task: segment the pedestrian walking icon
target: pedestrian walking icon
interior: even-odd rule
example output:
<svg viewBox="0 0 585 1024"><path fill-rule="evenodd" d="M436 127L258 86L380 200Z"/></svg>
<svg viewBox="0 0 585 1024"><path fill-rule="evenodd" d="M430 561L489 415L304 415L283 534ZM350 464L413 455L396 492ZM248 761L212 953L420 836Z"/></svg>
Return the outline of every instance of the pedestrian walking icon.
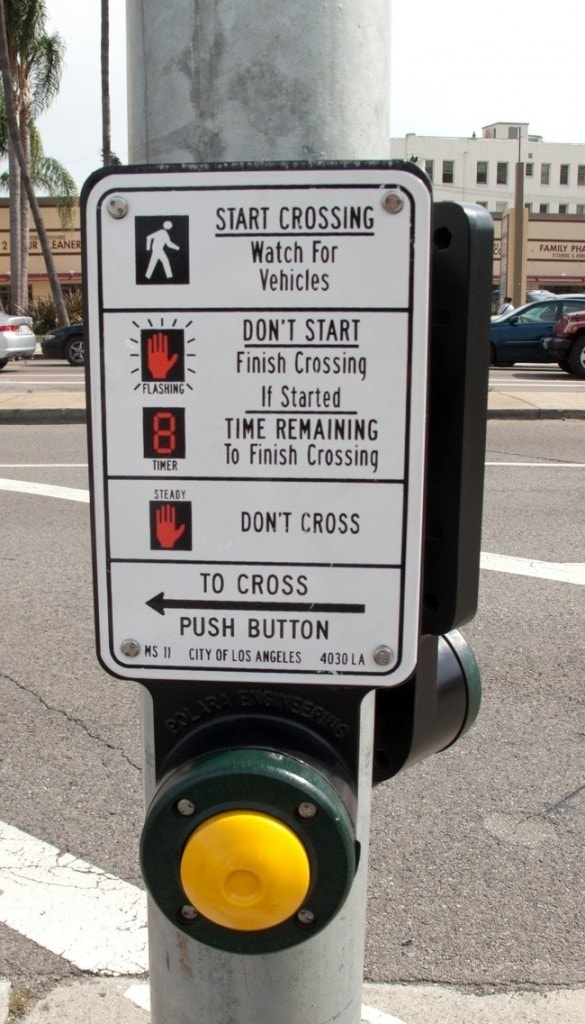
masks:
<svg viewBox="0 0 585 1024"><path fill-rule="evenodd" d="M162 215L157 217L135 217L136 284L189 284L189 220L187 216Z"/></svg>
<svg viewBox="0 0 585 1024"><path fill-rule="evenodd" d="M173 277L171 266L166 250L168 249L180 251L180 247L173 242L169 236L169 232L173 227L173 223L169 220L165 220L161 229L149 235L146 241L147 249L151 255L145 276L149 281L152 277L153 273L159 263L161 264L166 278L169 279Z"/></svg>

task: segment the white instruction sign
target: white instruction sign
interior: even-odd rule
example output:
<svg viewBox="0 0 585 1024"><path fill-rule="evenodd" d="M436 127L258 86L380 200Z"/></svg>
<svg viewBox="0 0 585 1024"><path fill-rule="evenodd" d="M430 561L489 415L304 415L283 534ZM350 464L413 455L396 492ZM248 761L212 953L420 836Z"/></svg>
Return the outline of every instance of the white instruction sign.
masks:
<svg viewBox="0 0 585 1024"><path fill-rule="evenodd" d="M123 678L393 685L403 681L416 669L421 561L431 205L427 184L413 166L379 165L194 169L144 168L95 175L84 196L94 550L99 655L107 670Z"/></svg>

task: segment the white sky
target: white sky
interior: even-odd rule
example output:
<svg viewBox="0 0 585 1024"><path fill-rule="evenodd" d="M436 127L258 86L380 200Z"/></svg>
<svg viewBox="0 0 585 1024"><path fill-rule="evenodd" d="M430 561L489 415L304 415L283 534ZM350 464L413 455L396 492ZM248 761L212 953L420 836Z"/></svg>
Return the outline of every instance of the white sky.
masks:
<svg viewBox="0 0 585 1024"><path fill-rule="evenodd" d="M553 8L541 8L515 0L488 0L483 4L453 0L392 0L391 134L398 137L412 131L420 135L469 136L494 120L529 122L531 132L553 142L585 142L585 124L581 111L580 61L571 55L573 39L578 50L585 36L585 3L581 0L558 0ZM81 185L90 172L100 166L101 134L100 89L100 0L47 0L51 30L59 30L67 44L65 72L59 97L39 123L47 155L58 158ZM124 162L127 158L125 70L125 0L110 0L112 137L113 149ZM368 0L345 0L367 5Z"/></svg>

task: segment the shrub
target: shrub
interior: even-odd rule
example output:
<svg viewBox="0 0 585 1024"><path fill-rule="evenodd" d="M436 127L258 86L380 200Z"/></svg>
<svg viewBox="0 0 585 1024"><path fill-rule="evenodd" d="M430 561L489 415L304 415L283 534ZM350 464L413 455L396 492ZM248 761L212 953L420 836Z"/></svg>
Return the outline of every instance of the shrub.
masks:
<svg viewBox="0 0 585 1024"><path fill-rule="evenodd" d="M58 322L55 306L52 296L44 295L30 301L26 313L33 319L33 328L36 334L41 335L57 326ZM65 304L71 324L81 323L83 319L83 297L81 288L72 288L64 293Z"/></svg>

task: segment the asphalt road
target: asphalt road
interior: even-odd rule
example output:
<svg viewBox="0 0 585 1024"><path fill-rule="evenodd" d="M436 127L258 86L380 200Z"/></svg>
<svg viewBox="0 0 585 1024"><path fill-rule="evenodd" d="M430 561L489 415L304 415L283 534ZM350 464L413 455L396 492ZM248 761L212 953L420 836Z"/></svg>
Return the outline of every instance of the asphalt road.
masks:
<svg viewBox="0 0 585 1024"><path fill-rule="evenodd" d="M461 743L376 789L374 799L365 977L372 981L433 981L482 987L575 985L585 983L585 950L582 854L585 835L583 636L584 595L582 586L499 572L482 572L479 613L464 630L482 667L485 701L477 725ZM88 504L10 491L2 495L0 685L2 689L0 819L139 885L137 848L143 818L138 686L109 678L98 666L94 655ZM585 547L580 523L585 496L585 424L578 422L519 422L490 422L483 550L551 562L585 562ZM82 426L2 426L0 433L0 477L80 488L87 487L85 432ZM0 925L0 976L28 983L79 973L65 961Z"/></svg>
<svg viewBox="0 0 585 1024"><path fill-rule="evenodd" d="M83 393L85 388L85 373L83 368L70 366L65 360L55 360L36 359L25 361L11 361L0 374L0 395L23 391L23 387L34 392L64 392L68 394ZM513 367L490 368L490 388L497 390L509 390L512 384L517 391L524 389L566 392L579 392L585 389L585 381L568 375L555 364L518 364Z"/></svg>

